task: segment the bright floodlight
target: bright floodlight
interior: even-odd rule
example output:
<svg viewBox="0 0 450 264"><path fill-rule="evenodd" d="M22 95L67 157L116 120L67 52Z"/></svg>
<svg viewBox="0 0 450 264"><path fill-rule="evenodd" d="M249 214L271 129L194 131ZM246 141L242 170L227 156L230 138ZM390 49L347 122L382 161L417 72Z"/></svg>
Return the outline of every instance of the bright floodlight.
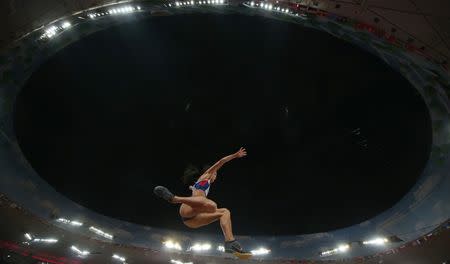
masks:
<svg viewBox="0 0 450 264"><path fill-rule="evenodd" d="M170 262L174 264L193 264L193 262L184 262L177 260L171 259Z"/></svg>
<svg viewBox="0 0 450 264"><path fill-rule="evenodd" d="M261 248L255 250L251 250L251 253L254 255L265 255L269 254L271 250L261 247Z"/></svg>
<svg viewBox="0 0 450 264"><path fill-rule="evenodd" d="M70 224L74 226L82 226L83 224L83 223L76 221L71 221L71 223Z"/></svg>
<svg viewBox="0 0 450 264"><path fill-rule="evenodd" d="M50 243L55 243L59 241L56 239L50 238L46 239L42 239L36 238L32 241L35 242Z"/></svg>
<svg viewBox="0 0 450 264"><path fill-rule="evenodd" d="M191 1L191 5L194 5L194 1Z"/></svg>
<svg viewBox="0 0 450 264"><path fill-rule="evenodd" d="M120 256L116 254L115 253L112 257L115 259L119 260L123 262L127 261L126 260L125 258Z"/></svg>
<svg viewBox="0 0 450 264"><path fill-rule="evenodd" d="M90 252L85 250L83 250L83 251L77 248L77 247L73 245L72 244L71 249L79 255L85 256L89 254L90 254Z"/></svg>
<svg viewBox="0 0 450 264"><path fill-rule="evenodd" d="M90 231L95 233L99 235L109 239L113 239L113 235L107 233L99 229L92 226L89 229Z"/></svg>
<svg viewBox="0 0 450 264"><path fill-rule="evenodd" d="M182 250L182 248L178 242L174 242L171 240L168 240L163 242L164 246L169 249Z"/></svg>
<svg viewBox="0 0 450 264"><path fill-rule="evenodd" d="M71 23L66 21L66 22L63 23L62 26L64 29L69 28L71 25Z"/></svg>
<svg viewBox="0 0 450 264"><path fill-rule="evenodd" d="M32 240L32 238L30 234L26 233L25 236L28 240Z"/></svg>
<svg viewBox="0 0 450 264"><path fill-rule="evenodd" d="M189 250L198 251L206 251L211 249L211 245L206 243L207 244L195 244L189 248L191 249Z"/></svg>
<svg viewBox="0 0 450 264"><path fill-rule="evenodd" d="M268 6L269 10L272 10L273 7L272 4L269 4L269 8Z"/></svg>
<svg viewBox="0 0 450 264"><path fill-rule="evenodd" d="M45 35L49 38L54 37L52 36L56 35L56 32L57 28L58 27L52 26L45 31Z"/></svg>
<svg viewBox="0 0 450 264"><path fill-rule="evenodd" d="M141 7L139 6L136 7L138 8L136 9L141 10Z"/></svg>
<svg viewBox="0 0 450 264"><path fill-rule="evenodd" d="M63 223L66 224L68 224L74 226L82 226L83 224L83 223L76 221L72 221L64 218L60 218L55 221Z"/></svg>
<svg viewBox="0 0 450 264"><path fill-rule="evenodd" d="M337 248L330 250L322 252L321 251L321 256L327 256L335 254L339 252L339 253L343 253L348 251L350 248L351 247L347 244L341 244L343 245L339 245Z"/></svg>
<svg viewBox="0 0 450 264"><path fill-rule="evenodd" d="M330 250L322 252L321 251L321 255L324 256L331 255L338 252L338 250L336 249L332 249L334 250Z"/></svg>
<svg viewBox="0 0 450 264"><path fill-rule="evenodd" d="M388 239L384 238L375 238L375 239L367 241L363 241L363 244L367 244L382 245L388 242Z"/></svg>
<svg viewBox="0 0 450 264"><path fill-rule="evenodd" d="M348 244L344 244L344 245L337 246L339 247L337 248L339 251L340 252L345 252L349 249L349 245Z"/></svg>
<svg viewBox="0 0 450 264"><path fill-rule="evenodd" d="M70 220L64 219L65 218L61 218L57 219L58 222L67 223L65 224L70 223Z"/></svg>

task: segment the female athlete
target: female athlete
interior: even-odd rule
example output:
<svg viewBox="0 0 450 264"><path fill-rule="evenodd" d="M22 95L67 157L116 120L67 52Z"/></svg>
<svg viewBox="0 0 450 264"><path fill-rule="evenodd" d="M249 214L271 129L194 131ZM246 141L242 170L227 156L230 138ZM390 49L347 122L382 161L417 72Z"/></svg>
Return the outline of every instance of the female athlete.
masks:
<svg viewBox="0 0 450 264"><path fill-rule="evenodd" d="M236 158L241 158L247 155L245 148L240 148L240 150L233 154L225 157L221 159L217 162L198 178L194 185L189 187L192 191L192 196L188 197L183 197L174 195L166 188L162 186L158 186L154 188L154 193L158 196L171 203L176 204L181 204L179 211L182 220L185 225L190 228L198 228L220 220L220 224L225 240L225 252L231 253L246 254L239 243L235 239L232 232L231 216L230 211L226 208L217 208L217 204L210 199L206 198L209 192L210 187L217 177L217 171L226 163Z"/></svg>

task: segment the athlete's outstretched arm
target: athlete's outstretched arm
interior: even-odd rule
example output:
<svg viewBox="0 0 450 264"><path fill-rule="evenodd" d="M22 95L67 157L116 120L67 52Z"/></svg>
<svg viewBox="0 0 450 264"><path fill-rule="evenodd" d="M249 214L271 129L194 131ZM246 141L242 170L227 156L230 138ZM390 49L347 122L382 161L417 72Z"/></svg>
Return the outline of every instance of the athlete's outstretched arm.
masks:
<svg viewBox="0 0 450 264"><path fill-rule="evenodd" d="M217 172L224 164L236 158L241 158L247 155L246 151L245 149L241 147L236 153L224 157L217 162L206 171L205 174L213 174Z"/></svg>

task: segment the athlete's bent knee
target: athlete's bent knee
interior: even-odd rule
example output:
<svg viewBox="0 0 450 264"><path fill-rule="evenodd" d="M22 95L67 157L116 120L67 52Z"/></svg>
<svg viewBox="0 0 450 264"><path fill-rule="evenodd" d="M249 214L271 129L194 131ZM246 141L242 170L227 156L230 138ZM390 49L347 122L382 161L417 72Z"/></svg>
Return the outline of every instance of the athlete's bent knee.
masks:
<svg viewBox="0 0 450 264"><path fill-rule="evenodd" d="M223 215L225 215L229 217L231 216L231 214L230 210L226 208L222 208L221 210L222 210Z"/></svg>

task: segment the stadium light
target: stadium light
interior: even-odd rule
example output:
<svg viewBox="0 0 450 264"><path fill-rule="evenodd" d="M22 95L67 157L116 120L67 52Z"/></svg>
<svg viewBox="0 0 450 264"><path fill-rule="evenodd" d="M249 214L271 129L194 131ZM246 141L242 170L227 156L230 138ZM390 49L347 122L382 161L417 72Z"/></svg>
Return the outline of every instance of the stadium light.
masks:
<svg viewBox="0 0 450 264"><path fill-rule="evenodd" d="M51 243L55 243L59 241L56 239L50 238L44 239L36 238L31 242L36 242Z"/></svg>
<svg viewBox="0 0 450 264"><path fill-rule="evenodd" d="M189 248L189 250L198 251L206 251L211 249L211 244L205 243L207 244L199 244L197 243L195 244Z"/></svg>
<svg viewBox="0 0 450 264"><path fill-rule="evenodd" d="M320 255L323 256L329 256L338 253L342 253L346 252L350 249L350 245L346 244L341 244L343 245L339 245L337 248L330 250L321 252Z"/></svg>
<svg viewBox="0 0 450 264"><path fill-rule="evenodd" d="M61 25L63 26L61 27L65 29L70 27L71 25L71 23L66 21L67 22L65 22Z"/></svg>
<svg viewBox="0 0 450 264"><path fill-rule="evenodd" d="M25 236L28 240L32 240L32 238L30 234L28 233L26 233Z"/></svg>
<svg viewBox="0 0 450 264"><path fill-rule="evenodd" d="M83 224L83 223L76 221L72 221L64 218L60 218L56 220L58 222L71 225L74 226L82 226Z"/></svg>
<svg viewBox="0 0 450 264"><path fill-rule="evenodd" d="M124 262L126 261L126 258L123 257L116 254L115 254L111 257L113 258L121 261Z"/></svg>
<svg viewBox="0 0 450 264"><path fill-rule="evenodd" d="M334 254L338 252L338 251L337 249L333 249L331 250L321 252L320 256L321 255L322 256L326 256Z"/></svg>
<svg viewBox="0 0 450 264"><path fill-rule="evenodd" d="M366 245L371 245L369 244L378 245L382 245L388 242L388 239L384 238L376 238L371 240L365 241L363 241L363 244Z"/></svg>
<svg viewBox="0 0 450 264"><path fill-rule="evenodd" d="M83 224L83 223L76 221L71 221L71 223L69 223L73 226L82 226Z"/></svg>
<svg viewBox="0 0 450 264"><path fill-rule="evenodd" d="M76 252L78 255L85 256L90 254L90 252L86 250L83 250L83 251L77 248L76 246L72 245L71 247L72 251Z"/></svg>
<svg viewBox="0 0 450 264"><path fill-rule="evenodd" d="M193 264L193 262L184 262L177 260L171 259L170 262L174 264Z"/></svg>
<svg viewBox="0 0 450 264"><path fill-rule="evenodd" d="M173 242L172 240L168 240L163 242L164 246L169 249L182 250L182 249L181 245L177 242Z"/></svg>
<svg viewBox="0 0 450 264"><path fill-rule="evenodd" d="M270 249L266 249L266 248L261 247L255 250L251 250L252 255L266 255L270 253L271 251Z"/></svg>
<svg viewBox="0 0 450 264"><path fill-rule="evenodd" d="M56 35L57 27L55 26L51 26L51 27L46 30L45 29L45 34L43 34L49 38L54 37L52 36Z"/></svg>
<svg viewBox="0 0 450 264"><path fill-rule="evenodd" d="M109 239L113 239L113 235L107 233L99 229L92 226L89 229L90 231L95 233L101 236Z"/></svg>
<svg viewBox="0 0 450 264"><path fill-rule="evenodd" d="M347 250L351 247L347 244L343 244L345 245L339 245L337 249L340 251L338 252L344 252L349 251Z"/></svg>

